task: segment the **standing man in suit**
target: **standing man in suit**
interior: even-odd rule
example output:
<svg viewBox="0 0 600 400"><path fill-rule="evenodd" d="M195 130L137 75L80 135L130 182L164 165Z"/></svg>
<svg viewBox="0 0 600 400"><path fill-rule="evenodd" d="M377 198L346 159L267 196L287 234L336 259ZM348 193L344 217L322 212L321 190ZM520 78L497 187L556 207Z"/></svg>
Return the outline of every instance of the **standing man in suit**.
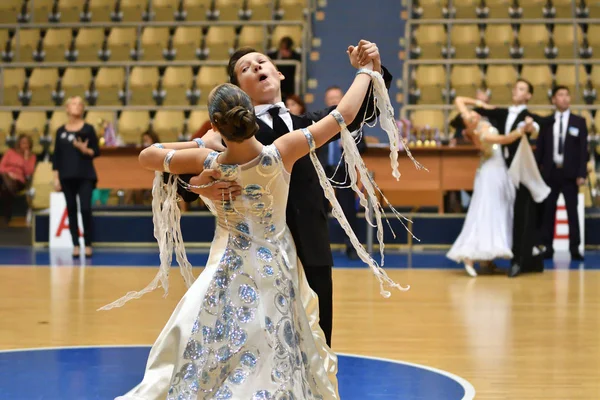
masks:
<svg viewBox="0 0 600 400"><path fill-rule="evenodd" d="M523 272L543 272L543 261L540 248L541 240L539 216L539 208L528 189L522 183L517 190L514 208L513 239L512 253L513 257L508 273L508 277L514 277ZM517 79L512 91L512 106L508 108L497 108L489 110L482 108L474 109L481 115L487 117L500 133L508 134L520 126L525 126L524 130L532 139L536 139L540 128L540 117L527 110L527 105L533 94L534 89L530 82L523 79ZM509 169L521 141L516 141L507 145L503 145L503 153L507 167ZM535 122L529 124L525 124L526 117L532 117Z"/></svg>
<svg viewBox="0 0 600 400"><path fill-rule="evenodd" d="M290 187L286 213L287 223L295 242L298 256L303 266L308 283L318 297L320 319L319 324L324 332L327 343L331 346L333 299L332 266L333 262L329 240L328 220L324 194L310 157L307 155L296 162L291 174ZM296 129L308 127L329 114L336 107L329 107L319 111L297 116L290 113L282 102L281 83L285 77L267 56L250 48L243 48L236 51L229 60L228 73L231 83L238 86L248 94L254 105L259 127L256 138L265 145L270 145L280 136ZM374 69L382 73L388 90L393 76L382 66L378 49L375 43L362 40L359 43L359 59L362 66L373 60ZM216 201L222 201L222 190L226 192L225 199L229 199L230 189L233 198L241 193L241 188L222 182L208 188L194 191ZM366 97L357 118L347 126L351 132L358 129L365 116L376 116L371 96ZM209 183L215 176L206 171L196 177L180 177L193 185L201 185ZM220 136L210 130L203 139L207 148L218 149L221 145ZM184 190L179 192L187 201L191 201L190 193Z"/></svg>
<svg viewBox="0 0 600 400"><path fill-rule="evenodd" d="M564 86L557 86L553 89L552 102L557 110L542 121L542 128L537 142L536 157L543 178L547 185L551 187L551 192L544 202L542 229L542 237L545 248L544 258L551 259L554 253L552 245L554 236L555 218L558 196L562 193L564 197L568 216L570 252L572 260L584 260L579 251L580 241L580 233L579 220L577 211L579 187L585 183L587 172L586 166L588 155L588 145L587 141L588 133L585 119L570 112L570 105L571 99L569 89Z"/></svg>
<svg viewBox="0 0 600 400"><path fill-rule="evenodd" d="M328 176L337 182L337 186L346 186L349 182L346 169L346 165L342 155L341 141L332 141L319 149L319 158ZM358 222L357 218L356 197L355 193L351 187L340 187L336 189L336 197L353 231L357 232L357 228ZM330 86L325 92L325 105L328 107L336 107L342 98L344 93L339 86ZM357 147L361 155L367 150L367 146L362 135L362 126L358 131L352 131L353 138L358 139ZM344 234L346 248L345 252L347 257L352 260L359 260L358 255L348 237Z"/></svg>

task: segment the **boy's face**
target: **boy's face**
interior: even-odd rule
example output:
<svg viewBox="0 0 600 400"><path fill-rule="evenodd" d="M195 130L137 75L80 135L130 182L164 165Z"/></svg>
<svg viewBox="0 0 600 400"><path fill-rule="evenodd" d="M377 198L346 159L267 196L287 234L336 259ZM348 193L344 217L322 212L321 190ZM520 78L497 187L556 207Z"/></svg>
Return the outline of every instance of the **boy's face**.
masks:
<svg viewBox="0 0 600 400"><path fill-rule="evenodd" d="M285 78L266 55L257 52L253 52L245 55L238 60L234 69L240 88L247 93L255 105L268 104L272 104L281 101L281 86L280 82Z"/></svg>

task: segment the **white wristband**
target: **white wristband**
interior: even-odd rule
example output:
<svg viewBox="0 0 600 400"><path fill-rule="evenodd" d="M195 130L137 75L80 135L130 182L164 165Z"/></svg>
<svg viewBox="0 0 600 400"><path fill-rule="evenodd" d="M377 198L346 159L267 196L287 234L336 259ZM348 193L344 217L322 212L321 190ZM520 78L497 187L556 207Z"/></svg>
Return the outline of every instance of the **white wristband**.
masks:
<svg viewBox="0 0 600 400"><path fill-rule="evenodd" d="M192 140L197 144L199 148L205 148L205 142L200 138L196 138Z"/></svg>
<svg viewBox="0 0 600 400"><path fill-rule="evenodd" d="M170 150L166 155L163 162L163 168L164 172L170 173L170 164L173 157L175 153L175 150Z"/></svg>
<svg viewBox="0 0 600 400"><path fill-rule="evenodd" d="M335 109L330 112L330 115L334 117L336 120L341 129L342 130L344 130L346 128L346 124L340 112L336 109Z"/></svg>

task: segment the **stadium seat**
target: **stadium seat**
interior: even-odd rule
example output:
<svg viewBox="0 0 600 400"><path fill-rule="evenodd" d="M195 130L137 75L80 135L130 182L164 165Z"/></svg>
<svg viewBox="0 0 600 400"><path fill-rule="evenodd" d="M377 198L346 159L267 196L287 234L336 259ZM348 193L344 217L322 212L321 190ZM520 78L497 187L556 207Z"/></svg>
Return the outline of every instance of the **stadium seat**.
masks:
<svg viewBox="0 0 600 400"><path fill-rule="evenodd" d="M234 27L228 26L211 26L209 29L205 37L205 48L208 52L208 59L213 60L225 60L229 59L231 49L233 49L235 38L236 36Z"/></svg>
<svg viewBox="0 0 600 400"><path fill-rule="evenodd" d="M20 29L18 32L18 57L19 58L15 57L15 61L24 62L33 62L33 51L37 48L40 37L40 29Z"/></svg>
<svg viewBox="0 0 600 400"><path fill-rule="evenodd" d="M133 67L129 79L129 104L134 105L154 105L153 92L157 86L159 78L159 73L158 68L152 67Z"/></svg>
<svg viewBox="0 0 600 400"><path fill-rule="evenodd" d="M506 59L510 58L510 54L509 50L514 38L514 34L510 25L488 24L484 36L486 44L489 49L489 59Z"/></svg>
<svg viewBox="0 0 600 400"><path fill-rule="evenodd" d="M65 92L65 100L70 97L79 96L85 100L85 93L88 89L92 80L92 73L90 68L67 68L62 78L62 87Z"/></svg>
<svg viewBox="0 0 600 400"><path fill-rule="evenodd" d="M58 70L50 68L35 68L32 73L29 80L29 87L32 93L32 97L30 105L35 106L47 105L52 104L52 92L56 89L56 84L59 78Z"/></svg>
<svg viewBox="0 0 600 400"><path fill-rule="evenodd" d="M105 37L104 28L84 28L79 30L79 32L76 38L76 47L78 54L77 61L84 62L98 62L99 58L98 54L102 47Z"/></svg>
<svg viewBox="0 0 600 400"><path fill-rule="evenodd" d="M176 60L183 61L196 60L196 51L201 47L202 33L202 29L198 27L178 27L173 38L173 47L176 52Z"/></svg>
<svg viewBox="0 0 600 400"><path fill-rule="evenodd" d="M163 50L167 49L169 40L169 28L165 27L145 27L141 37L142 54L139 58L140 60L149 61L160 61L164 60L163 54Z"/></svg>
<svg viewBox="0 0 600 400"><path fill-rule="evenodd" d="M108 47L111 53L110 57L110 61L131 61L131 51L135 49L137 38L137 28L132 28L128 27L126 28L112 28L108 38Z"/></svg>
<svg viewBox="0 0 600 400"><path fill-rule="evenodd" d="M422 65L416 69L415 76L416 81L421 93L419 104L440 104L444 102L443 96L443 91L446 87L446 80L445 67L441 65L429 66Z"/></svg>
<svg viewBox="0 0 600 400"><path fill-rule="evenodd" d="M149 114L145 111L129 111L127 110L122 112L118 121L118 133L124 143L137 145L140 141L141 135L148 130L150 122Z"/></svg>
<svg viewBox="0 0 600 400"><path fill-rule="evenodd" d="M518 77L516 69L510 65L490 65L487 69L485 78L487 86L491 91L491 102L494 104L510 104L512 101L512 89Z"/></svg>
<svg viewBox="0 0 600 400"><path fill-rule="evenodd" d="M97 105L119 105L119 93L123 88L125 77L125 68L111 67L109 68L100 68L96 77L95 82L96 89L98 93Z"/></svg>
<svg viewBox="0 0 600 400"><path fill-rule="evenodd" d="M209 115L207 110L196 110L191 113L189 118L187 122L187 129L189 134L193 136L200 128L205 122L209 121Z"/></svg>
<svg viewBox="0 0 600 400"><path fill-rule="evenodd" d="M428 127L443 130L445 125L445 119L443 111L433 110L416 110L411 113L410 118L412 122L413 126L420 128Z"/></svg>
<svg viewBox="0 0 600 400"><path fill-rule="evenodd" d="M47 121L45 112L33 111L21 111L17 119L15 125L15 129L16 135L23 134L30 135L33 141L33 153L39 153L43 150L39 139L44 135Z"/></svg>
<svg viewBox="0 0 600 400"><path fill-rule="evenodd" d="M443 26L439 25L421 25L415 28L414 34L417 44L420 49L420 59L437 59L442 57L442 49L447 47L447 37Z"/></svg>
<svg viewBox="0 0 600 400"><path fill-rule="evenodd" d="M179 137L183 132L184 124L184 113L180 111L176 111L158 110L153 120L152 127L153 131L159 136L161 141L166 142L173 142L178 141Z"/></svg>
<svg viewBox="0 0 600 400"><path fill-rule="evenodd" d="M196 79L197 86L200 91L200 95L199 104L204 106L207 102L208 96L211 90L216 86L220 84L224 83L228 81L228 76L225 67L213 66L202 66L200 70Z"/></svg>
<svg viewBox="0 0 600 400"><path fill-rule="evenodd" d="M3 68L2 72L3 74L1 81L3 86L3 98L2 105L7 106L11 106L20 105L19 98L19 93L22 89L26 78L25 70L21 68Z"/></svg>
<svg viewBox="0 0 600 400"><path fill-rule="evenodd" d="M538 105L546 105L550 103L548 96L548 92L552 87L552 76L550 68L546 65L524 65L520 75L534 86L534 92L529 104Z"/></svg>
<svg viewBox="0 0 600 400"><path fill-rule="evenodd" d="M191 67L168 67L166 70L162 81L163 87L166 91L166 97L163 105L185 105L189 104L186 93L190 86L193 80L193 75Z"/></svg>
<svg viewBox="0 0 600 400"><path fill-rule="evenodd" d="M50 29L47 31L43 41L43 49L45 53L44 62L65 62L66 59L65 54L71 43L72 39L72 34L71 29L65 28L58 29Z"/></svg>
<svg viewBox="0 0 600 400"><path fill-rule="evenodd" d="M461 59L468 59L476 57L476 48L480 40L479 28L475 25L453 25L450 32L451 36L451 45L454 51L454 58Z"/></svg>

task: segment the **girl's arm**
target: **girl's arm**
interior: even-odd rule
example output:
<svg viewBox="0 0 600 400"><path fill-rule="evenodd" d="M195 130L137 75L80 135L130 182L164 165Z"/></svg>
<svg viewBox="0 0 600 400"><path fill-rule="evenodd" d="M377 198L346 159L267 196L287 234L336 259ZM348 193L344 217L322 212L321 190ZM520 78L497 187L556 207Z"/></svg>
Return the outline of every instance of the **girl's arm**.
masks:
<svg viewBox="0 0 600 400"><path fill-rule="evenodd" d="M371 83L371 76L365 73L357 74L352 84L340 102L336 109L342 116L343 120L348 122L353 121L360 109L364 98ZM304 134L300 129L278 138L274 143L281 155L286 169L290 172L295 161L309 153L310 150L309 145ZM316 147L323 145L340 131L340 126L337 121L333 116L329 115L311 126L309 128L315 142ZM357 66L357 48L350 47L348 51L352 65ZM372 62L365 68L372 71Z"/></svg>
<svg viewBox="0 0 600 400"><path fill-rule="evenodd" d="M487 133L487 132L482 135L482 140L488 143L499 144L504 145L512 143L523 136L524 132L523 131L523 127L520 127L506 135L495 134Z"/></svg>
<svg viewBox="0 0 600 400"><path fill-rule="evenodd" d="M170 143L164 144L164 148L160 148L154 145L150 146L142 151L139 156L139 160L140 164L143 168L155 171L168 172L175 174L200 174L204 168L204 162L212 150L203 148L193 148L177 146L180 149L166 146L175 144L180 145L188 145L195 142L186 142L182 143Z"/></svg>

